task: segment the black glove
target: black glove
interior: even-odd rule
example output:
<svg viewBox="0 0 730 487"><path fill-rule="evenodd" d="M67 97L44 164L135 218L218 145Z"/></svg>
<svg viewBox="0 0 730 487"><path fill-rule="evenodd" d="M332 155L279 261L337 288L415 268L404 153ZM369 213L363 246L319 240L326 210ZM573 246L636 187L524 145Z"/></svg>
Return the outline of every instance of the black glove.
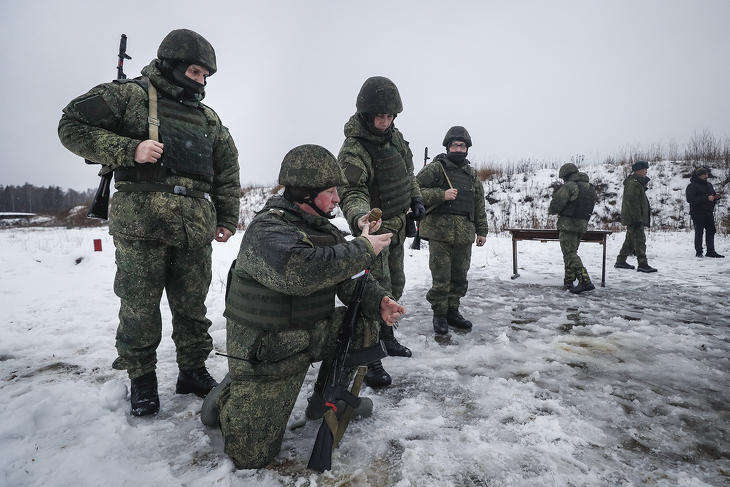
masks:
<svg viewBox="0 0 730 487"><path fill-rule="evenodd" d="M411 199L411 209L413 213L413 220L419 221L425 216L426 212L425 206L424 206L422 198L420 196L416 196Z"/></svg>

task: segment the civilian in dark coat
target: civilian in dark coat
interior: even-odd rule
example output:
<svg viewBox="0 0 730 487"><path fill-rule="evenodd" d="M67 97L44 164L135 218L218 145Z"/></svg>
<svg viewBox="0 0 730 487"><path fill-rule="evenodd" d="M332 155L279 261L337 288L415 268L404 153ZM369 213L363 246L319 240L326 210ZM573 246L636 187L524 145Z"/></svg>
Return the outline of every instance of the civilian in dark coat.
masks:
<svg viewBox="0 0 730 487"><path fill-rule="evenodd" d="M702 235L704 231L706 242L707 252L705 255L708 257L721 258L725 257L716 252L714 246L714 237L716 232L716 228L714 220L714 208L719 197L716 193L712 184L708 182L709 172L705 167L696 168L686 189L686 198L690 206L690 215L692 219L695 231L695 239L694 243L697 257L703 257Z"/></svg>

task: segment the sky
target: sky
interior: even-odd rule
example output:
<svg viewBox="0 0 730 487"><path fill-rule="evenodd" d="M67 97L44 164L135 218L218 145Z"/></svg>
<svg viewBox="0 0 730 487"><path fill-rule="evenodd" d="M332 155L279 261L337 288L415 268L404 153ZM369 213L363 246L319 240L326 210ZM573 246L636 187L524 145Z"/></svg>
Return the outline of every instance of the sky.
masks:
<svg viewBox="0 0 730 487"><path fill-rule="evenodd" d="M96 170L61 146L56 131L62 108L73 98L115 77L119 34L128 35L126 73L133 78L154 57L159 43L171 29L188 28L200 33L215 46L219 71L208 80L205 103L217 111L239 147L242 185L275 183L281 158L294 146L309 143L321 144L336 155L344 139L343 125L355 110L355 97L368 76L388 76L399 88L405 109L394 122L410 142L418 169L426 146L432 156L440 152L444 133L453 125L465 125L474 140L469 157L473 163L505 163L522 160L561 162L581 153L587 162L597 161L624 148L674 142L682 145L696 132L708 130L721 140L730 137L730 63L726 62L730 46L730 3L724 0L570 1L456 1L408 0L367 4L353 1L156 1L128 1L118 4L85 0L0 2L0 61L10 75L0 125L0 185L29 183L83 189L97 186Z"/></svg>

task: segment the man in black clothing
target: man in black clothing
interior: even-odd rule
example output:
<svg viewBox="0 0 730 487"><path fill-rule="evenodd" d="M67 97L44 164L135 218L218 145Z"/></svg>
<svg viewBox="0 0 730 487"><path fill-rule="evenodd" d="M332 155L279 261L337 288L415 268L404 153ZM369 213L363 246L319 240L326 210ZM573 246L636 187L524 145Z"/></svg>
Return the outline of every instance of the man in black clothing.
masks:
<svg viewBox="0 0 730 487"><path fill-rule="evenodd" d="M714 247L714 237L716 230L714 219L714 208L720 196L716 194L712 184L707 181L709 174L708 168L700 167L695 169L690 180L690 184L686 187L686 198L690 206L690 215L692 219L695 230L695 238L694 242L696 253L696 257L703 257L702 235L704 230L707 250L705 257L721 258L725 257L717 253Z"/></svg>

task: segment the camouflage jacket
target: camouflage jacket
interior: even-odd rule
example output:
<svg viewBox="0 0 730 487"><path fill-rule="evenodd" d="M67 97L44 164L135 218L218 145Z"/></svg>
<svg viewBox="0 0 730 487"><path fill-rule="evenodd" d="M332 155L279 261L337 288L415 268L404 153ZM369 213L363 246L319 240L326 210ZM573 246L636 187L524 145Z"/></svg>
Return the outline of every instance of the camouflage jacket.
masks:
<svg viewBox="0 0 730 487"><path fill-rule="evenodd" d="M488 228L483 187L476 170L468 162L461 168L471 173L474 191L474 221L470 221L468 216L430 213L419 223L419 234L423 239L447 242L453 244L469 244L474 242L475 235L486 236ZM438 154L433 161L422 169L417 176L418 181L427 211L444 202L445 189L448 185L441 164L456 166L446 158L446 154Z"/></svg>
<svg viewBox="0 0 730 487"><path fill-rule="evenodd" d="M650 207L648 199L646 195L646 186L649 180L647 177L642 178L632 173L623 181L624 191L622 200L621 215L621 223L627 226L640 224L644 226L650 226ZM643 183L641 179L645 180Z"/></svg>
<svg viewBox="0 0 730 487"><path fill-rule="evenodd" d="M569 174L567 181L554 193L548 209L548 214L559 214L567 207L569 203L577 199L579 194L579 184L588 184L589 180L588 176L582 172ZM559 230L583 234L587 231L588 220L581 219L567 216L559 216L557 223L557 229Z"/></svg>
<svg viewBox="0 0 730 487"><path fill-rule="evenodd" d="M168 174L163 182L168 185L178 185L210 193L212 202L199 198L182 196L161 192L119 192L114 195L110 215L110 234L133 239L156 239L175 246L192 248L209 243L214 237L216 226L222 226L233 232L237 229L240 201L240 187L238 153L228 130L213 110L199 102L180 101L202 110L208 122L208 136L213 139L213 178L211 183L178 175ZM135 150L141 141L148 139L148 94L141 85L133 80L100 84L73 100L64 108L57 132L65 148L84 158L103 165L101 173L123 167L135 167ZM183 90L165 79L157 67L156 59L141 71L158 90L159 96L179 100Z"/></svg>
<svg viewBox="0 0 730 487"><path fill-rule="evenodd" d="M253 220L243 236L234 271L242 270L263 286L286 295L306 296L321 290L336 286L338 296L343 303L349 303L356 281L350 278L371 265L375 257L373 249L366 237L358 237L348 242L344 238L344 234L330 223L326 218L305 213L288 200L280 196L274 196L268 200L265 206ZM388 294L372 277L365 288L361 305L364 315L371 319L380 319L380 302ZM287 212L299 218L314 229L333 234L340 243L329 247L315 247L304 232L288 219Z"/></svg>
<svg viewBox="0 0 730 487"><path fill-rule="evenodd" d="M340 206L354 235L358 235L360 231L356 221L371 209L371 204L368 184L374 176L373 171L372 158L364 146L360 143L359 139L378 145L393 144L399 152L406 154L405 161L410 180L403 182L404 191L409 191L411 198L420 196L420 191L414 175L413 157L407 141L405 141L400 131L392 125L388 135L379 136L371 133L361 122L356 113L345 123L344 131L346 138L339 152L338 161L348 179L348 187L338 188L341 199ZM405 213L384 221L379 233L393 232L398 233L405 230Z"/></svg>

